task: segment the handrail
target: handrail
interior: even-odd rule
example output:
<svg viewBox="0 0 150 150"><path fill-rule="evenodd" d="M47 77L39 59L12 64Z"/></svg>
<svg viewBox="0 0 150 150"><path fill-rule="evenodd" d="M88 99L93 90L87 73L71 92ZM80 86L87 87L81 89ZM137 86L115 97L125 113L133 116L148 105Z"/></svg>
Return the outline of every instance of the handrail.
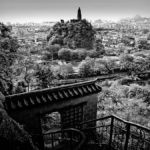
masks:
<svg viewBox="0 0 150 150"><path fill-rule="evenodd" d="M106 116L101 118L95 119L89 121L81 122L80 125L81 125L89 123L98 121L108 119L114 117L115 119L119 119L118 120L123 122L126 123L130 124L134 126L139 127L145 130L150 131L150 128L148 128L137 123L134 123L121 118L113 114L113 115Z"/></svg>
<svg viewBox="0 0 150 150"><path fill-rule="evenodd" d="M69 132L67 133L71 132L74 132L80 135L81 137L81 139L76 147L73 148L73 150L79 150L85 142L86 138L85 134L81 131L77 129L71 128L66 128L68 129L64 129L55 131L49 131L42 134L45 135L49 135L49 134L53 135L59 133L63 134L63 133L67 132L65 133ZM70 137L70 140L73 140L73 137Z"/></svg>
<svg viewBox="0 0 150 150"><path fill-rule="evenodd" d="M100 118L84 122L81 123L81 130L84 131L89 139L87 140L98 140L98 143L101 145L106 144L109 148L110 149L112 148L118 150L122 149L125 150L131 149L133 147L138 150L142 149L145 150L150 150L150 129L141 125L128 121L125 120L115 115L109 115L111 116L107 116Z"/></svg>
<svg viewBox="0 0 150 150"><path fill-rule="evenodd" d="M80 123L80 125L89 123L98 121L107 119L113 117L111 116L106 116L101 118L100 118L87 121L83 122Z"/></svg>
<svg viewBox="0 0 150 150"><path fill-rule="evenodd" d="M110 116L115 117L113 118L117 119L125 123L127 123L134 126L141 128L145 130L150 131L150 128L148 128L137 123L134 123L130 121L127 121L113 114L113 115Z"/></svg>

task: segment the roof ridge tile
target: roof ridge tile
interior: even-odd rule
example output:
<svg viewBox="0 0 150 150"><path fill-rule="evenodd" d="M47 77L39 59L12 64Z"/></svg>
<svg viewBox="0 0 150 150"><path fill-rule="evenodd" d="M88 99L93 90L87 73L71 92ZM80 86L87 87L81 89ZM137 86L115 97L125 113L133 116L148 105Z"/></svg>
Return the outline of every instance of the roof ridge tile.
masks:
<svg viewBox="0 0 150 150"><path fill-rule="evenodd" d="M96 84L95 81L87 81L89 82L84 82L70 85L58 87L50 89L46 89L32 92L20 94L16 95L6 96L6 99L4 103L5 108L7 108L7 110L12 110L32 106L44 103L48 103L55 102L59 100L63 100L72 99L72 98L85 96L94 93L92 94L97 93L100 91L101 91L101 87Z"/></svg>

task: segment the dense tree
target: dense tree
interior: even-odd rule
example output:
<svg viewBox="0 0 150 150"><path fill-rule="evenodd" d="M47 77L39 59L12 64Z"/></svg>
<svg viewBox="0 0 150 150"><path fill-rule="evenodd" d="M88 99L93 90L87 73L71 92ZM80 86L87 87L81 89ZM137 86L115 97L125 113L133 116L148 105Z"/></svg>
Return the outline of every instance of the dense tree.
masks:
<svg viewBox="0 0 150 150"><path fill-rule="evenodd" d="M146 41L148 40L139 40L138 43L138 48L141 49L150 50L150 44Z"/></svg>
<svg viewBox="0 0 150 150"><path fill-rule="evenodd" d="M134 76L136 74L140 72L147 71L149 68L149 62L150 64L148 56L146 59L141 57L138 57L134 58L133 56L126 54L125 56L124 54L120 56L120 63L121 69L122 69L126 70L129 74L130 75Z"/></svg>
<svg viewBox="0 0 150 150"><path fill-rule="evenodd" d="M149 33L150 30L148 29L143 29L143 34L145 34Z"/></svg>
<svg viewBox="0 0 150 150"><path fill-rule="evenodd" d="M70 60L78 60L79 58L79 54L77 50L73 50L72 53L72 59Z"/></svg>
<svg viewBox="0 0 150 150"><path fill-rule="evenodd" d="M35 75L37 79L37 83L39 84L40 88L43 88L41 89L46 88L47 88L51 86L52 81L54 78L53 73L50 66L46 65L41 65L43 64L39 65L38 65L36 70Z"/></svg>
<svg viewBox="0 0 150 150"><path fill-rule="evenodd" d="M73 72L74 74L74 70L72 64L71 63L65 64L67 63L63 64L62 64L56 67L52 67L52 71L54 76L56 77L54 78L61 79L59 78L63 79L61 78L66 79L67 79L68 75L72 74Z"/></svg>
<svg viewBox="0 0 150 150"><path fill-rule="evenodd" d="M105 52L104 47L102 43L102 40L100 39L96 39L95 42L94 47L96 51L100 54L104 54Z"/></svg>
<svg viewBox="0 0 150 150"><path fill-rule="evenodd" d="M58 53L58 57L63 60L67 61L71 60L71 56L72 52L71 49L65 48L61 48L63 49L60 49Z"/></svg>
<svg viewBox="0 0 150 150"><path fill-rule="evenodd" d="M150 40L150 34L148 34L147 39L148 40Z"/></svg>
<svg viewBox="0 0 150 150"><path fill-rule="evenodd" d="M12 28L4 25L5 24L0 23L0 63L0 88L2 93L6 95L7 94L11 94L12 92L13 87L12 80L12 68L11 68L13 64L16 59L17 56L16 53L19 46L17 41L18 40L10 36L11 29Z"/></svg>
<svg viewBox="0 0 150 150"><path fill-rule="evenodd" d="M70 48L74 48L72 49L79 48L84 48L89 49L93 48L94 36L95 32L92 26L88 21L84 19L84 20L77 21L73 21L64 23L60 22L56 23L51 30L47 38L47 39L52 45L54 44L58 44L62 46L68 46Z"/></svg>
<svg viewBox="0 0 150 150"><path fill-rule="evenodd" d="M77 49L75 50L78 54L78 60L82 60L86 58L88 52L84 49Z"/></svg>
<svg viewBox="0 0 150 150"><path fill-rule="evenodd" d="M113 114L120 116L120 117L133 122L141 124L145 126L150 127L150 117L149 119L150 113L150 102L149 104L150 92L149 87L145 86L140 86L136 84L133 84L129 86L120 84L119 80L115 81L109 81L110 83L103 84L103 89L104 89L100 94L99 92L98 109L98 113L99 117L100 117Z"/></svg>
<svg viewBox="0 0 150 150"><path fill-rule="evenodd" d="M120 56L120 61L121 69L127 70L129 73L130 75L132 71L133 71L134 67L134 57L130 55L126 54L128 55L124 55L124 54Z"/></svg>
<svg viewBox="0 0 150 150"><path fill-rule="evenodd" d="M80 76L85 77L91 76L92 75L94 71L94 66L93 68L94 64L94 59L92 59L88 57L84 60L80 62L82 63L79 64L79 72Z"/></svg>
<svg viewBox="0 0 150 150"><path fill-rule="evenodd" d="M98 65L99 63L102 67L100 69L101 72L108 73L113 73L113 70L116 66L117 68L116 61L117 60L109 59L98 59L97 62Z"/></svg>
<svg viewBox="0 0 150 150"><path fill-rule="evenodd" d="M132 37L126 36L122 38L121 42L125 44L126 46L130 46L134 47L135 45L135 39Z"/></svg>
<svg viewBox="0 0 150 150"><path fill-rule="evenodd" d="M21 57L20 55L20 59L17 59L14 65L13 74L14 78L12 78L16 80L15 83L16 81L19 85L19 88L23 88L27 87L27 90L29 93L30 89L30 84L33 83L34 79L34 75L36 68L35 62L34 62L32 57L30 54L27 56L23 56ZM23 85L22 87L20 86ZM18 87L17 88L18 90Z"/></svg>
<svg viewBox="0 0 150 150"><path fill-rule="evenodd" d="M54 60L58 59L58 51L59 51L61 47L57 44L51 45L50 43L44 51L45 51L45 52L43 56L43 59L47 61Z"/></svg>

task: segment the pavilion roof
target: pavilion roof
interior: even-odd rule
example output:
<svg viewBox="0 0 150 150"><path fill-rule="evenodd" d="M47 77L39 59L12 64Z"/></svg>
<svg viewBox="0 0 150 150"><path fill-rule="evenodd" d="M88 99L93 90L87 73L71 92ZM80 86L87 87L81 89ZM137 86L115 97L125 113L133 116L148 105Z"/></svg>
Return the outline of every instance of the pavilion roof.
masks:
<svg viewBox="0 0 150 150"><path fill-rule="evenodd" d="M65 101L73 99L79 97L81 97L96 93L100 92L101 91L101 87L96 84L96 80L92 81L89 81L72 84L62 86L51 88L40 90L33 91L31 92L18 94L7 96L6 97L5 103L4 103L6 110L11 111L26 108L32 107L43 104L53 103L59 101Z"/></svg>

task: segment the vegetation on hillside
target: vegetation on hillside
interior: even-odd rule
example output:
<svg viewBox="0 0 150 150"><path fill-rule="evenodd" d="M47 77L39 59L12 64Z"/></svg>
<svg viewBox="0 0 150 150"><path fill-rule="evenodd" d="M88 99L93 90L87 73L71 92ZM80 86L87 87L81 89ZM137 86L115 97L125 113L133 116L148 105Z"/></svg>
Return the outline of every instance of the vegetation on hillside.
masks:
<svg viewBox="0 0 150 150"><path fill-rule="evenodd" d="M2 23L0 23L0 88L2 93L6 95L12 93L13 84L12 81L12 68L11 68L16 59L17 55L16 54L19 46L17 41L18 40L10 36L11 28L12 27L6 26Z"/></svg>
<svg viewBox="0 0 150 150"><path fill-rule="evenodd" d="M47 40L52 44L50 45L58 44L62 46L67 46L69 48L74 49L79 48L92 49L93 47L94 40L94 36L95 32L92 26L88 21L84 19L84 20L73 21L69 22L59 22L54 25L49 34L47 38Z"/></svg>
<svg viewBox="0 0 150 150"><path fill-rule="evenodd" d="M18 45L19 41L11 35L11 27L0 24L0 57L1 61L0 68L0 88L2 93L6 95L19 93L26 92L37 89L50 88L62 83L68 83L71 81L66 79L72 79L76 82L83 80L87 80L91 77L97 77L101 75L111 74L122 71L127 73L128 77L130 77L130 81L135 81L140 80L137 74L146 71L150 69L150 59L149 50L145 53L145 49L148 49L149 49L149 31L142 31L147 38L143 40L140 39L136 40L133 35L128 35L127 32L119 31L98 31L93 28L91 24L87 20L83 19L76 19L66 22L62 21L57 23L51 28L50 32L47 37L47 43L35 46L33 43L24 43L24 45ZM123 81L124 84L129 81L128 79ZM126 86L121 84L119 86L121 90L122 86ZM115 93L116 98L119 96ZM113 90L111 88L106 90ZM130 99L128 96L126 99ZM147 81L148 77L145 78ZM141 103L144 101L139 101ZM135 102L138 102L136 99Z"/></svg>
<svg viewBox="0 0 150 150"><path fill-rule="evenodd" d="M150 127L150 85L143 86L136 84L130 84L129 86L127 81L125 85L123 80L125 79L119 79L121 80L111 81L104 81L102 84L103 90L100 94L99 92L98 109L98 117L114 114L129 121L130 121L141 124L145 126Z"/></svg>

